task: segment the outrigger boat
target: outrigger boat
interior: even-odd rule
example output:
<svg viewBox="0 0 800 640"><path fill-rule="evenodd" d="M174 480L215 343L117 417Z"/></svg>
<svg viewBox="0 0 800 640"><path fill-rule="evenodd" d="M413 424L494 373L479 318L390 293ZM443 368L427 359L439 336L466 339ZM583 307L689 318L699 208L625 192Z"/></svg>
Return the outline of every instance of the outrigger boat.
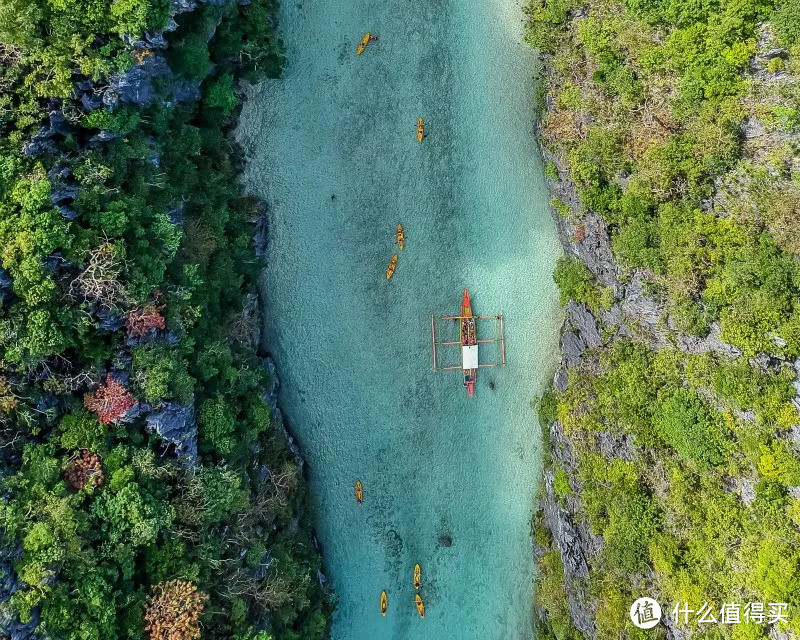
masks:
<svg viewBox="0 0 800 640"><path fill-rule="evenodd" d="M396 253L391 259L386 271L386 280L391 279L395 272L398 259L398 255Z"/></svg>
<svg viewBox="0 0 800 640"><path fill-rule="evenodd" d="M424 619L425 615L425 609L424 604L420 596L417 593L415 596L415 603L416 607L419 617Z"/></svg>
<svg viewBox="0 0 800 640"><path fill-rule="evenodd" d="M404 246L404 230L401 224L397 224L396 236L397 244L400 250L403 250Z"/></svg>
<svg viewBox="0 0 800 640"><path fill-rule="evenodd" d="M385 590L382 590L380 598L380 609L381 615L385 617L387 612L388 604L388 599L387 594Z"/></svg>
<svg viewBox="0 0 800 640"><path fill-rule="evenodd" d="M493 316L485 315L474 315L469 292L466 288L463 293L460 316L441 316L439 320L455 321L459 322L459 339L437 342L436 337L436 318L431 314L431 331L433 355L433 371L444 370L462 370L463 384L469 397L473 397L478 368L487 367L506 366L505 352L504 321L502 313ZM438 361L437 346L444 345L460 345L462 354L462 365L455 365L439 367ZM499 347L499 363L479 363L479 344L496 343ZM477 339L477 320L495 320L495 339Z"/></svg>
<svg viewBox="0 0 800 640"><path fill-rule="evenodd" d="M361 481L357 480L355 483L355 496L358 506L361 507L363 502L363 489Z"/></svg>
<svg viewBox="0 0 800 640"><path fill-rule="evenodd" d="M472 313L470 296L468 290L465 288L462 300L461 312L460 335L464 365L462 369L463 373L463 385L467 389L468 397L472 397L474 393L474 384L477 373L478 361L476 330L475 319Z"/></svg>
<svg viewBox="0 0 800 640"><path fill-rule="evenodd" d="M421 569L419 564L415 564L413 574L413 582L415 590L419 590L421 583Z"/></svg>
<svg viewBox="0 0 800 640"><path fill-rule="evenodd" d="M419 117L417 121L416 136L418 142L422 142L425 136L424 129L424 122L422 117Z"/></svg>

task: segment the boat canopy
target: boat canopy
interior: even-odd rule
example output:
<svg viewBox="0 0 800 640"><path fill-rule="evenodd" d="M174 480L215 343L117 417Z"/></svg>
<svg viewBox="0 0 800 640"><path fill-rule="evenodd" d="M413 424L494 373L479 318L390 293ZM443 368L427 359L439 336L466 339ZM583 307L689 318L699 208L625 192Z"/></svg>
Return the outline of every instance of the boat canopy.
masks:
<svg viewBox="0 0 800 640"><path fill-rule="evenodd" d="M478 345L471 345L467 346L462 346L462 360L463 362L462 367L466 370L478 368Z"/></svg>

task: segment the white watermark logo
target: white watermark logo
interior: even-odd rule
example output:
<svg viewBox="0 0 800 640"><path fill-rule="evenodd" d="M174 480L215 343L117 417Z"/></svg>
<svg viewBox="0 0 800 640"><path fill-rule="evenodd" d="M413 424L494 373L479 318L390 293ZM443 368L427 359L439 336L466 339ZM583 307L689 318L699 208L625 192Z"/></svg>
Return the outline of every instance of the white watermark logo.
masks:
<svg viewBox="0 0 800 640"><path fill-rule="evenodd" d="M657 601L648 597L641 597L634 602L630 609L630 617L635 626L642 629L649 629L657 625L661 618L661 607Z"/></svg>
<svg viewBox="0 0 800 640"><path fill-rule="evenodd" d="M677 603L672 611L672 617L675 624L688 625L691 619L700 625L711 624L719 624L728 625L744 623L751 623L772 625L780 623L788 624L788 603L777 603L749 602L744 604L729 602L723 603L718 610L711 604L706 602L698 609L691 608L688 602Z"/></svg>

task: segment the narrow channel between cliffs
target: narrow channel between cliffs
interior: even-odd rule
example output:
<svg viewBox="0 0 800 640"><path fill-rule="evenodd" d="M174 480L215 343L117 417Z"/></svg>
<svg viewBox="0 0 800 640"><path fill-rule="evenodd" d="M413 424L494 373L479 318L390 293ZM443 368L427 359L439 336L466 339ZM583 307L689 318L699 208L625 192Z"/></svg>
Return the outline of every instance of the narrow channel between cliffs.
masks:
<svg viewBox="0 0 800 640"><path fill-rule="evenodd" d="M560 252L533 131L534 53L522 42L523 12L513 0L368 3L284 2L280 23L289 62L284 78L254 87L243 111L238 136L248 156L247 187L269 205L269 261L264 275L266 346L278 363L282 379L281 403L308 462L328 576L339 598L332 636L338 640L392 638L513 640L532 637L532 573L530 522L540 463L540 435L530 400L542 390L555 366L560 314L551 272ZM480 370L474 398L467 398L457 372L432 373L429 314L457 314L464 287L469 287L476 314L505 314L508 367ZM406 242L393 279L387 283L383 271L395 250L394 229L399 222L405 226ZM421 563L427 617L420 621L413 606L412 568ZM357 42L367 30L380 37L360 56L354 55ZM356 478L364 483L364 507L357 509L352 490ZM388 615L382 619L378 609L381 589L389 593ZM418 144L414 126L424 116L428 138Z"/></svg>

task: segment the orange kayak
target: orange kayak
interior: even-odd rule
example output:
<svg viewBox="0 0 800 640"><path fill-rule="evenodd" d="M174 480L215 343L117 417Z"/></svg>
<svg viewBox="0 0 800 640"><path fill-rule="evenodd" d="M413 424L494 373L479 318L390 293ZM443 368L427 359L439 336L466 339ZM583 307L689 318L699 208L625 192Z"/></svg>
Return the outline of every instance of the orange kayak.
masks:
<svg viewBox="0 0 800 640"><path fill-rule="evenodd" d="M398 224L396 233L397 241L398 246L401 251L404 247L404 230L402 225Z"/></svg>
<svg viewBox="0 0 800 640"><path fill-rule="evenodd" d="M357 55L361 55L372 38L370 33L366 33L361 40L356 50Z"/></svg>
<svg viewBox="0 0 800 640"><path fill-rule="evenodd" d="M385 590L381 592L380 601L380 606L381 616L385 616L387 611L388 605L388 598Z"/></svg>
<svg viewBox="0 0 800 640"><path fill-rule="evenodd" d="M425 611L424 604L420 596L416 593L415 600L416 608L418 612L420 618L425 618Z"/></svg>
<svg viewBox="0 0 800 640"><path fill-rule="evenodd" d="M417 123L417 127L416 131L417 141L421 143L425 136L424 129L424 122L422 117L419 117Z"/></svg>
<svg viewBox="0 0 800 640"><path fill-rule="evenodd" d="M413 574L413 581L415 590L419 590L421 583L421 569L419 564L415 564Z"/></svg>
<svg viewBox="0 0 800 640"><path fill-rule="evenodd" d="M363 489L361 481L357 480L355 483L355 496L359 507L362 506L363 498Z"/></svg>
<svg viewBox="0 0 800 640"><path fill-rule="evenodd" d="M386 271L386 280L391 279L395 272L398 259L398 255L396 253L390 261Z"/></svg>

